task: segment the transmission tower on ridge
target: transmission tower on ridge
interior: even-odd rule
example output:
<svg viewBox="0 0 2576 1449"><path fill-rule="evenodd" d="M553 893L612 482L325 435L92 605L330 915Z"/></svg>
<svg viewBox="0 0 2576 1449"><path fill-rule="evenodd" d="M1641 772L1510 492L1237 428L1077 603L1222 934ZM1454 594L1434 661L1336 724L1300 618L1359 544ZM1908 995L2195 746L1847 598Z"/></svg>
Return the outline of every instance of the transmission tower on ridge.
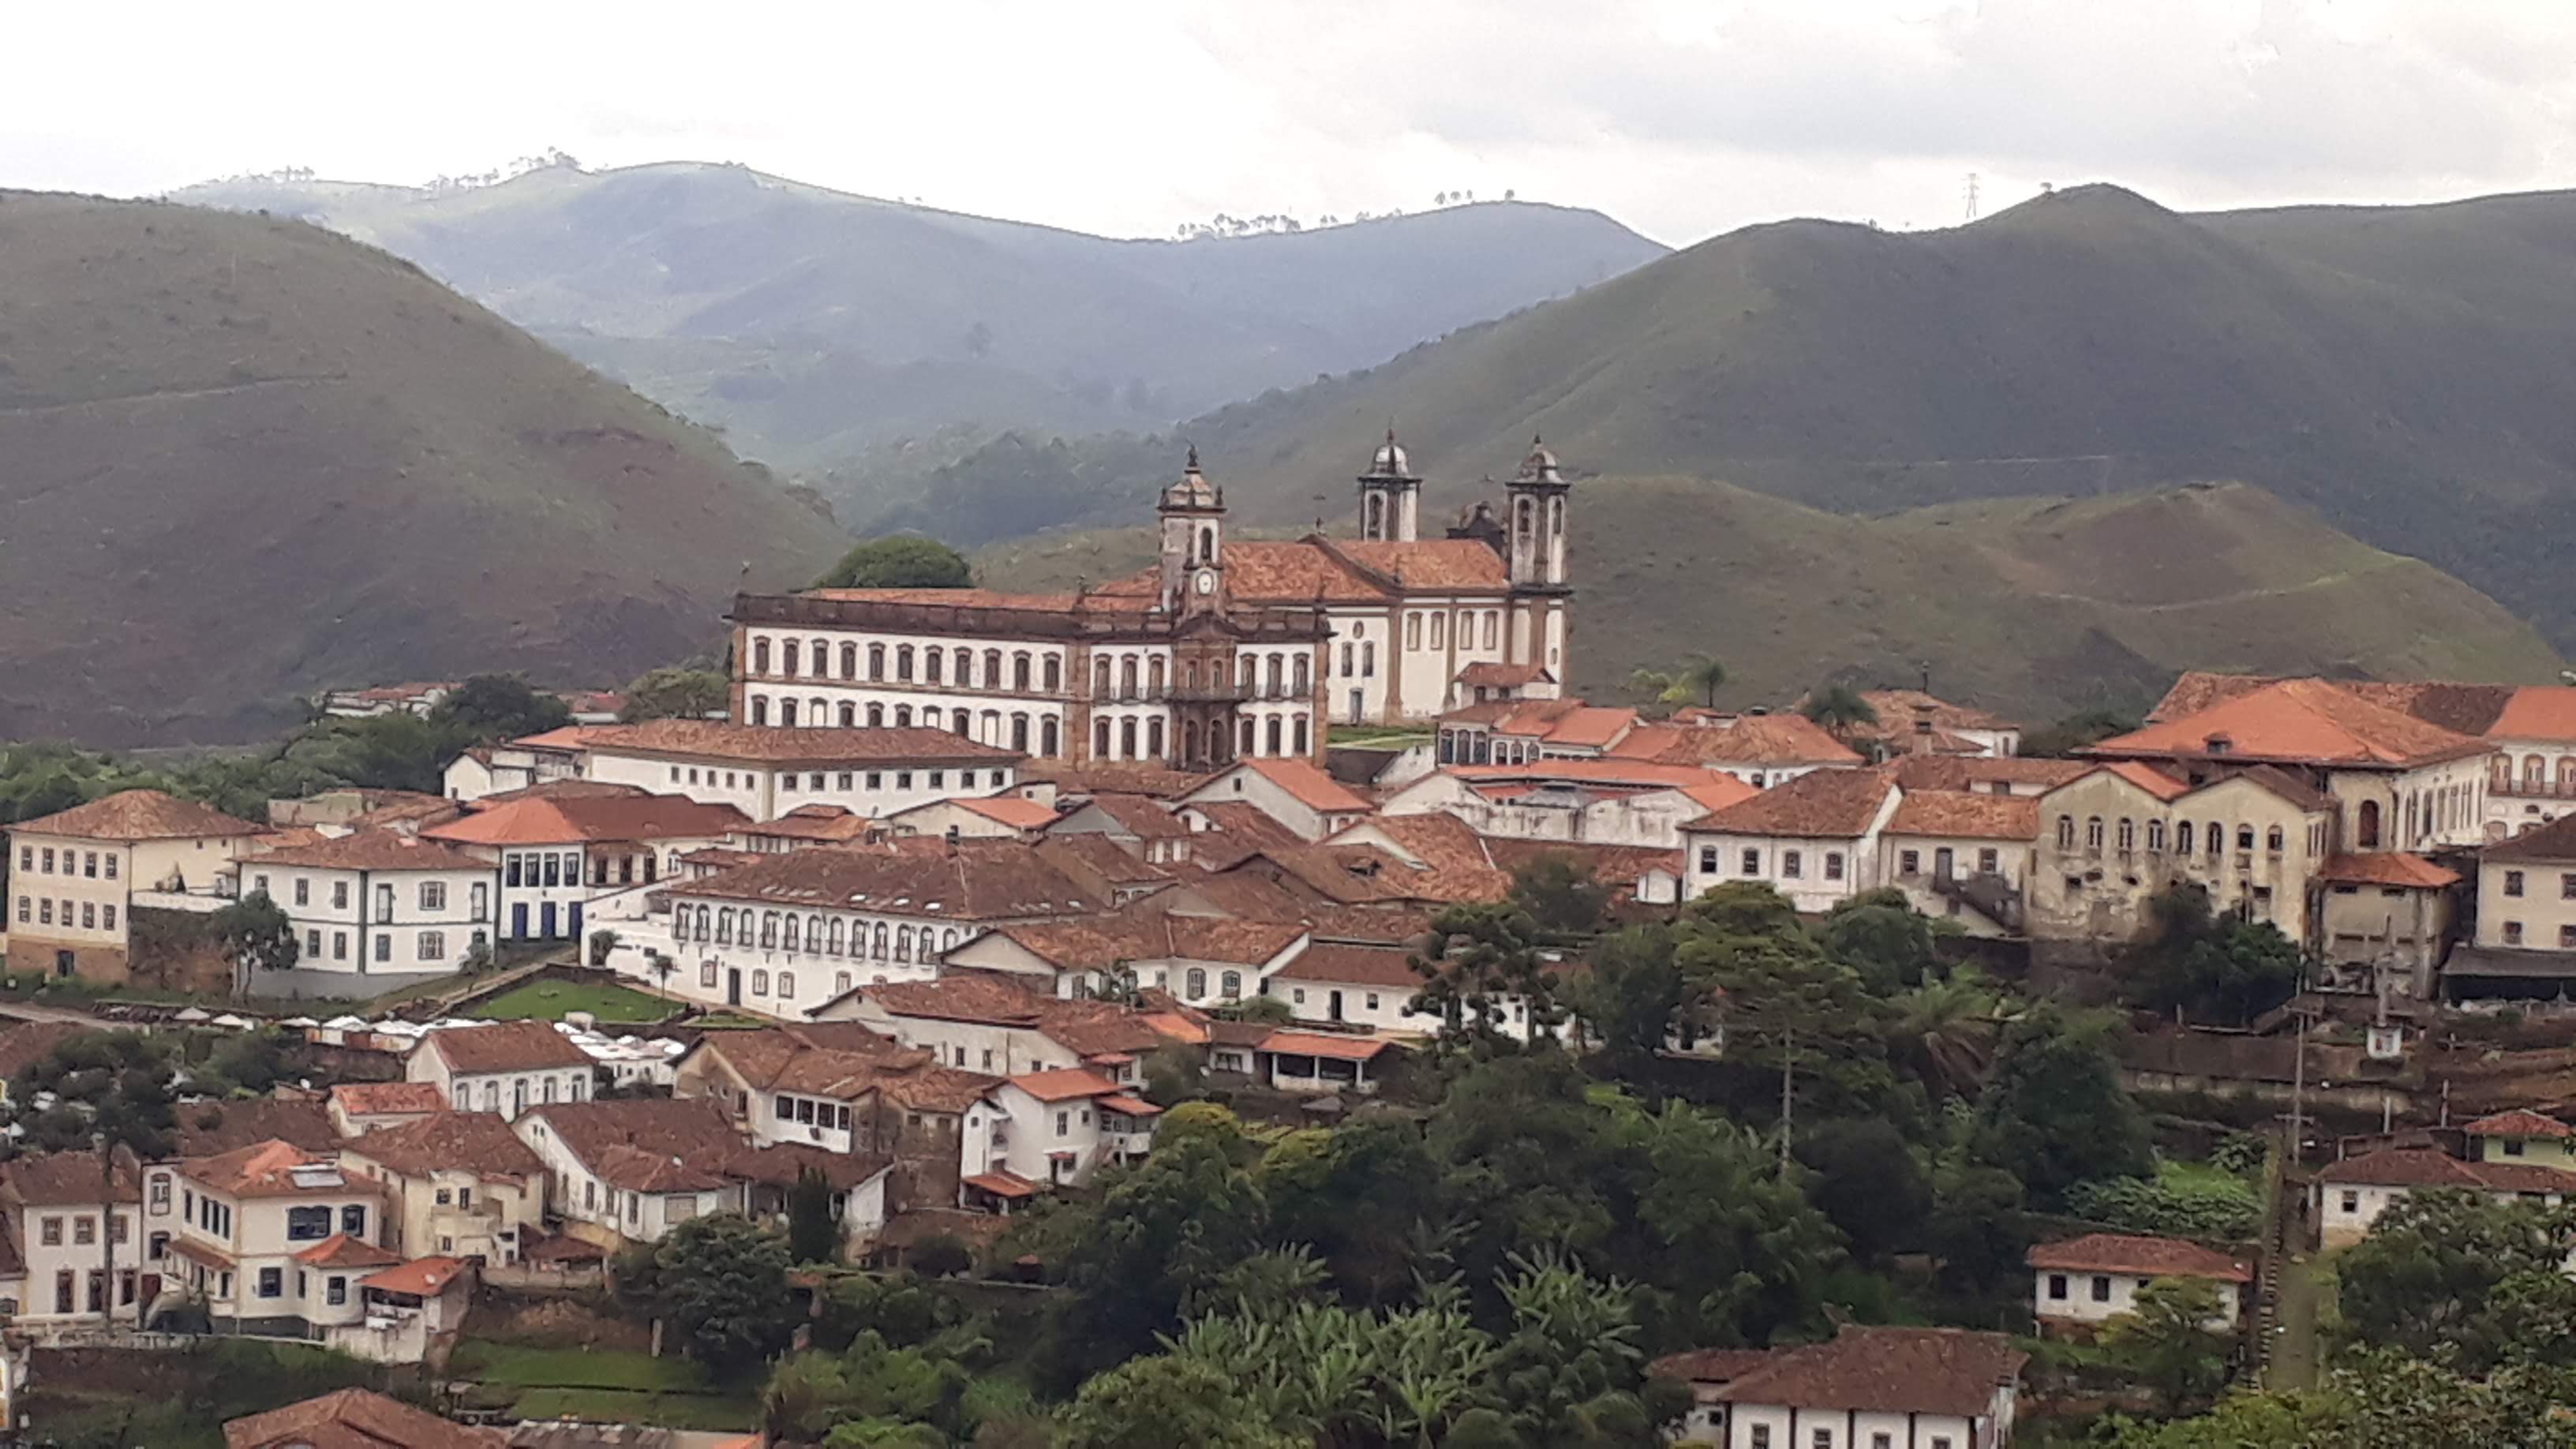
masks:
<svg viewBox="0 0 2576 1449"><path fill-rule="evenodd" d="M1966 220L1972 222L1979 217L1979 175L1972 171L1966 175L1964 188Z"/></svg>

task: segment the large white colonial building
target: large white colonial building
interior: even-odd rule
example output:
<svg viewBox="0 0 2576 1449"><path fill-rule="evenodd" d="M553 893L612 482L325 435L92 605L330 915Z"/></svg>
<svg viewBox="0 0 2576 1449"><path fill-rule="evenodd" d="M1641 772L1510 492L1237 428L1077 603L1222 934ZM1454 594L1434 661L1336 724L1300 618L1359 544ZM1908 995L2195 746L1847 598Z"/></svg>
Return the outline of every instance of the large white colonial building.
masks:
<svg viewBox="0 0 2576 1449"><path fill-rule="evenodd" d="M1419 538L1421 482L1391 432L1359 479L1361 537L1230 542L1223 495L1201 472L1195 452L1158 502L1162 554L1155 569L1076 592L1025 596L980 589L818 589L790 595L738 595L735 607L733 718L757 727L939 727L990 745L1062 762L1150 761L1202 769L1244 758L1321 757L1327 724L1432 718L1457 702L1471 669L1475 686L1524 698L1556 694L1567 641L1566 482L1553 455L1537 443L1507 488L1502 518L1480 503L1444 539Z"/></svg>

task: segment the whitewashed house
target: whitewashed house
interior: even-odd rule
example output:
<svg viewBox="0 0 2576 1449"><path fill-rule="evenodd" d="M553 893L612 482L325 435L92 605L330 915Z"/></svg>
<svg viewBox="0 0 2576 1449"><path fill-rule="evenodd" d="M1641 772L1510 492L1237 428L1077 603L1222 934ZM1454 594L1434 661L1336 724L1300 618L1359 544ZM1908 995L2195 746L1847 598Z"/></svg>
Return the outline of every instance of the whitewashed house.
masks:
<svg viewBox="0 0 2576 1449"><path fill-rule="evenodd" d="M86 1152L26 1155L0 1165L0 1233L14 1250L11 1261L0 1269L0 1309L19 1330L98 1322L109 1303L101 1234L113 1232L117 1273L114 1303L117 1320L131 1325L159 1288L164 1265L148 1257L140 1231L143 1196L137 1165L121 1154L110 1183L103 1184L96 1156Z"/></svg>
<svg viewBox="0 0 2576 1449"><path fill-rule="evenodd" d="M1819 913L1882 884L1879 839L1902 800L1902 793L1882 770L1818 770L1776 786L1683 826L1687 895L1694 898L1724 883L1751 882L1775 888L1803 913Z"/></svg>
<svg viewBox="0 0 2576 1449"><path fill-rule="evenodd" d="M553 1206L574 1236L613 1249L632 1241L656 1241L678 1224L713 1213L745 1209L743 1181L727 1171L747 1145L716 1105L702 1100L634 1099L566 1103L535 1107L511 1127L553 1175Z"/></svg>
<svg viewBox="0 0 2576 1449"><path fill-rule="evenodd" d="M629 896L672 875L681 856L725 843L749 821L738 808L672 796L653 796L625 787L578 787L558 793L537 793L490 804L421 833L426 840L452 845L493 864L493 927L498 940L584 940L594 904Z"/></svg>
<svg viewBox="0 0 2576 1449"><path fill-rule="evenodd" d="M380 830L361 830L331 838L245 854L239 866L243 894L264 894L288 916L301 946L293 971L253 973L254 990L283 990L274 977L290 977L298 988L337 989L344 994L373 995L416 981L454 973L476 947L488 946L494 935L497 873L493 864L449 843Z"/></svg>
<svg viewBox="0 0 2576 1449"><path fill-rule="evenodd" d="M1371 815L1375 806L1317 766L1303 759L1251 758L1239 761L1182 798L1183 805L1230 801L1251 804L1302 840L1319 841Z"/></svg>
<svg viewBox="0 0 2576 1449"><path fill-rule="evenodd" d="M8 849L14 868L6 877L8 963L11 969L121 983L130 977L131 921L136 907L211 912L226 905L233 860L266 828L156 790L128 790L7 828Z"/></svg>
<svg viewBox="0 0 2576 1449"><path fill-rule="evenodd" d="M2500 1201L2525 1200L2557 1205L2576 1195L2576 1172L2536 1163L2464 1160L2432 1148L2392 1148L2338 1161L2318 1171L2313 1187L2314 1216L2324 1248L2334 1249L2365 1238L2381 1214L2416 1190L2425 1188L2454 1188L2482 1191Z"/></svg>
<svg viewBox="0 0 2576 1449"><path fill-rule="evenodd" d="M2220 1309L2204 1326L2213 1332L2226 1333L2236 1328L2253 1272L2245 1262L2188 1240L2155 1236L2097 1233L2032 1247L2026 1258L2034 1273L2033 1312L2042 1325L2097 1326L2135 1309L2138 1291L2159 1280L2176 1279L2209 1282L2219 1295Z"/></svg>
<svg viewBox="0 0 2576 1449"><path fill-rule="evenodd" d="M1088 1068L1068 1067L1011 1076L994 1089L993 1097L1009 1124L1000 1135L1000 1168L1021 1179L1046 1186L1079 1186L1103 1165L1144 1156L1150 1151L1154 1124L1162 1111L1136 1094L1136 1089Z"/></svg>
<svg viewBox="0 0 2576 1449"><path fill-rule="evenodd" d="M584 1101L589 1095L594 1071L590 1057L551 1024L537 1020L432 1029L406 1057L406 1079L435 1084L454 1110L499 1113L506 1121L540 1105Z"/></svg>
<svg viewBox="0 0 2576 1449"><path fill-rule="evenodd" d="M1649 1366L1651 1373L1687 1382L1695 1399L1680 1436L1682 1442L1736 1449L2006 1449L2014 1436L2020 1373L2029 1358L2002 1334L1959 1329L1878 1327L1847 1324L1829 1342L1757 1352L1718 1350L1675 1355Z"/></svg>

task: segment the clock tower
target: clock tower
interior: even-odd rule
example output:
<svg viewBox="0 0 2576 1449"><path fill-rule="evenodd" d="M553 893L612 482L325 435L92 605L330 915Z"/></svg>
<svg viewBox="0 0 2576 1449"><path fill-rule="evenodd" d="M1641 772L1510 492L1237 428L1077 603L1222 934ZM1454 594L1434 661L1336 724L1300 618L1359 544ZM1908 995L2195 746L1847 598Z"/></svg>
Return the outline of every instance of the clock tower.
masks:
<svg viewBox="0 0 2576 1449"><path fill-rule="evenodd" d="M1161 491L1157 509L1160 528L1160 608L1168 615L1195 615L1224 612L1227 601L1222 544L1225 509L1221 490L1210 485L1201 471L1195 446L1189 450L1182 477Z"/></svg>

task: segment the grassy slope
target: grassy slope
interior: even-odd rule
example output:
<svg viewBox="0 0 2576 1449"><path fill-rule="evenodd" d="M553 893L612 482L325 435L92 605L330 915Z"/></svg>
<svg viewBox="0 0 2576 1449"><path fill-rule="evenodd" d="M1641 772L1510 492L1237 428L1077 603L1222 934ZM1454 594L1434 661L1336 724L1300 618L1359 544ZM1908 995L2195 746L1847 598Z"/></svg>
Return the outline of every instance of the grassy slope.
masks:
<svg viewBox="0 0 2576 1449"><path fill-rule="evenodd" d="M1713 240L1566 299L1417 350L1371 372L1225 408L1184 426L1243 515L1259 522L1303 517L1320 479L1346 509L1347 479L1386 420L1395 418L1444 508L1468 493L1455 480L1509 472L1537 429L1580 476L1693 475L1857 514L1984 497L2078 495L2190 481L2245 480L2309 505L2364 541L2427 558L2534 618L2562 642L2576 637L2576 598L2558 585L2576 526L2576 300L2576 194L2508 197L2423 209L2323 209L2184 217L2110 187L2063 192L1960 230L1900 235L1811 221L1756 227ZM1170 464L1101 482L1098 506L1069 518L1099 523Z"/></svg>
<svg viewBox="0 0 2576 1449"><path fill-rule="evenodd" d="M1606 699L1632 669L1714 652L1729 665L1734 703L1778 702L1836 672L1873 684L1907 683L1928 662L1938 690L2042 720L2098 703L2142 704L2182 667L2548 681L2560 661L2536 633L2477 592L2423 563L2366 547L2257 488L2197 487L2078 501L2019 499L1945 505L1870 519L1833 514L1724 485L1670 478L1584 482L1576 506L1576 686ZM986 579L1009 586L1055 586L1127 572L1151 557L1142 532L1054 535L988 550L978 558Z"/></svg>
<svg viewBox="0 0 2576 1449"><path fill-rule="evenodd" d="M290 697L324 685L517 667L552 682L610 682L706 645L747 560L757 583L798 581L833 556L839 531L710 440L383 254L303 224L171 206L0 193L0 612L0 670L28 686L0 692L0 737L63 733L102 743L217 741L259 734L288 717Z"/></svg>

